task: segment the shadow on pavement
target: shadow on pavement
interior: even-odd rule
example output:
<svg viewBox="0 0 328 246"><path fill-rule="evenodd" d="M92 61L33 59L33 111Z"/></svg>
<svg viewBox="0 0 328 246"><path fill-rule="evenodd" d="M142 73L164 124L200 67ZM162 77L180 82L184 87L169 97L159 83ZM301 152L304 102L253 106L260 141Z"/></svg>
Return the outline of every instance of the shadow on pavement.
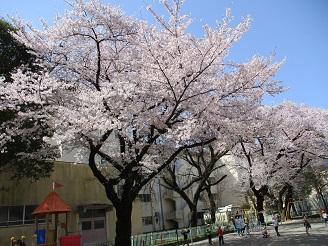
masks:
<svg viewBox="0 0 328 246"><path fill-rule="evenodd" d="M294 245L303 246L316 245L321 246L328 245L328 240L326 236L320 235L310 235L308 236L304 234L302 235L285 235L283 234L279 237L275 236L271 236L268 238L262 238L261 235L256 235L247 238L243 237L225 237L225 245L249 245L260 246L264 245L271 246L296 246ZM218 245L218 239L215 240L213 245Z"/></svg>

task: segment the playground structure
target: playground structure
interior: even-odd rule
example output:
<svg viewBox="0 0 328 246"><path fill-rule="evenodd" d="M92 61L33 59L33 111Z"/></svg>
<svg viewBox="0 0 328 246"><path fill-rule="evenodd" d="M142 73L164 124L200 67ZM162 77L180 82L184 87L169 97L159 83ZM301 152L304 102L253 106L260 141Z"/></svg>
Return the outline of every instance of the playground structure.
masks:
<svg viewBox="0 0 328 246"><path fill-rule="evenodd" d="M258 212L248 206L243 205L241 206L228 205L228 206L218 208L215 215L215 222L217 226L220 226L226 229L234 229L234 220L237 215L242 217L243 219L248 221L249 223L250 229L254 231L255 230L261 229L262 224L258 221L258 216L260 213L263 214L264 220L264 224L267 225L272 223L272 219L274 215L274 218L278 213L278 211L273 209L268 209Z"/></svg>
<svg viewBox="0 0 328 246"><path fill-rule="evenodd" d="M237 215L248 221L251 226L251 227L255 227L258 225L257 212L252 209L248 206L243 205L241 206L236 206L231 204L223 207L218 208L215 214L215 223L217 226L221 226L223 229L228 230L232 230L235 228L234 225L234 220Z"/></svg>
<svg viewBox="0 0 328 246"><path fill-rule="evenodd" d="M68 222L67 218L67 214L71 211L68 205L65 204L56 192L52 191L45 199L35 210L35 211L31 214L35 216L35 223L36 229L33 236L33 245L42 246L80 246L80 235L72 235L68 236L67 227ZM45 217L45 228L41 229L39 227L39 216ZM59 214L65 214L65 223L59 223ZM54 223L51 229L50 222L54 218ZM62 228L65 232L65 235L61 236Z"/></svg>
<svg viewBox="0 0 328 246"><path fill-rule="evenodd" d="M306 213L309 215L320 214L321 209L318 207L314 206L313 202L308 201L310 200L305 199L304 200L294 201L290 200L288 203L286 211L286 219L289 219L297 217L304 217L302 216Z"/></svg>

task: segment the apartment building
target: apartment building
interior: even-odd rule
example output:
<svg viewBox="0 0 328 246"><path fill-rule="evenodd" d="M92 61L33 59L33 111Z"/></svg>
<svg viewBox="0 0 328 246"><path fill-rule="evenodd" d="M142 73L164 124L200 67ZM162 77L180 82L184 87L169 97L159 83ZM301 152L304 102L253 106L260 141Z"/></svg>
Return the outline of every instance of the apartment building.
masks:
<svg viewBox="0 0 328 246"><path fill-rule="evenodd" d="M150 184L144 188L140 195L142 211L143 227L143 232L157 231L187 227L190 225L190 210L185 200L177 193L162 186L163 181L159 175L151 184ZM212 173L210 179L216 180L226 173L227 177L217 185L212 187L212 192L215 198L217 207L223 207L232 204L239 206L246 203L246 199L245 194L239 190L238 175L235 170L226 166L217 171ZM202 225L205 223L204 218L204 214L209 212L210 204L206 192L203 192L197 205L197 219L198 225ZM176 164L178 166L177 171L181 174L185 173L188 166L181 158ZM189 196L192 196L195 188L196 187L189 189ZM222 161L230 162L233 160L227 158ZM186 179L191 177L185 176Z"/></svg>

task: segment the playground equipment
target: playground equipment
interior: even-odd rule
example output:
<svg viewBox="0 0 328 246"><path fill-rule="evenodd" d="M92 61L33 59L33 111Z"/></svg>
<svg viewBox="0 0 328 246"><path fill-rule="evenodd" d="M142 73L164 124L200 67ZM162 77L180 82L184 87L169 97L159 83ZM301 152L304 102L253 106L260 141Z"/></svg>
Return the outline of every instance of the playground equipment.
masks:
<svg viewBox="0 0 328 246"><path fill-rule="evenodd" d="M321 210L319 209L314 209L311 203L306 199L303 200L295 201L290 200L288 203L286 211L286 217L287 219L300 216L304 216L302 215L306 213L309 214L319 213L317 212Z"/></svg>
<svg viewBox="0 0 328 246"><path fill-rule="evenodd" d="M55 191L52 191L45 199L35 210L35 211L31 214L35 216L36 228L35 233L36 237L36 246L80 246L80 235L72 235L68 236L67 227L68 222L67 219L67 214L71 211L68 205L66 205ZM46 225L44 229L39 229L38 218L40 216L45 216L46 220ZM59 214L61 214L64 213L66 218L65 223L59 223ZM53 214L54 216L54 227L50 229L49 221ZM65 231L65 235L59 236L63 228Z"/></svg>
<svg viewBox="0 0 328 246"><path fill-rule="evenodd" d="M217 226L220 226L224 228L234 228L234 220L237 215L248 221L250 225L256 225L258 224L257 219L257 215L255 211L250 208L250 207L245 205L239 206L233 205L231 204L226 206L218 208L215 214L215 222Z"/></svg>

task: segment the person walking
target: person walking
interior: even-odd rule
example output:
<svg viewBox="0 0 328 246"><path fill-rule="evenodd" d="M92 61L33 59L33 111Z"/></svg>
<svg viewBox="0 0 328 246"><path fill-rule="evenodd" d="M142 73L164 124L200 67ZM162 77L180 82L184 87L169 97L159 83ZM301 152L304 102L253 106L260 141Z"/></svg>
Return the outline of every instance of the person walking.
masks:
<svg viewBox="0 0 328 246"><path fill-rule="evenodd" d="M218 230L219 244L220 245L224 245L224 241L223 236L224 233L221 227L219 225Z"/></svg>
<svg viewBox="0 0 328 246"><path fill-rule="evenodd" d="M278 230L279 225L279 221L275 218L273 221L273 225L275 229L277 236L280 236L280 234Z"/></svg>
<svg viewBox="0 0 328 246"><path fill-rule="evenodd" d="M244 236L245 230L245 226L244 219L240 216L239 220L241 231L241 235Z"/></svg>
<svg viewBox="0 0 328 246"><path fill-rule="evenodd" d="M237 230L238 235L241 236L242 235L241 228L242 224L241 226L241 221L239 216L236 216L235 219L235 226Z"/></svg>
<svg viewBox="0 0 328 246"><path fill-rule="evenodd" d="M309 230L311 227L310 223L309 223L307 218L304 218L304 224L305 230L307 235L309 235Z"/></svg>
<svg viewBox="0 0 328 246"><path fill-rule="evenodd" d="M249 221L246 217L244 224L245 224L245 234L249 236L251 236L250 231Z"/></svg>
<svg viewBox="0 0 328 246"><path fill-rule="evenodd" d="M323 210L322 217L323 217L325 226L327 226L328 218L328 216L325 210Z"/></svg>
<svg viewBox="0 0 328 246"><path fill-rule="evenodd" d="M188 239L188 233L191 231L189 229L185 228L181 231L181 235L182 233L184 238L184 242L183 246L186 244L188 246L189 246Z"/></svg>
<svg viewBox="0 0 328 246"><path fill-rule="evenodd" d="M206 232L208 239L209 244L212 245L212 230L210 226L212 225L208 224L207 227Z"/></svg>

